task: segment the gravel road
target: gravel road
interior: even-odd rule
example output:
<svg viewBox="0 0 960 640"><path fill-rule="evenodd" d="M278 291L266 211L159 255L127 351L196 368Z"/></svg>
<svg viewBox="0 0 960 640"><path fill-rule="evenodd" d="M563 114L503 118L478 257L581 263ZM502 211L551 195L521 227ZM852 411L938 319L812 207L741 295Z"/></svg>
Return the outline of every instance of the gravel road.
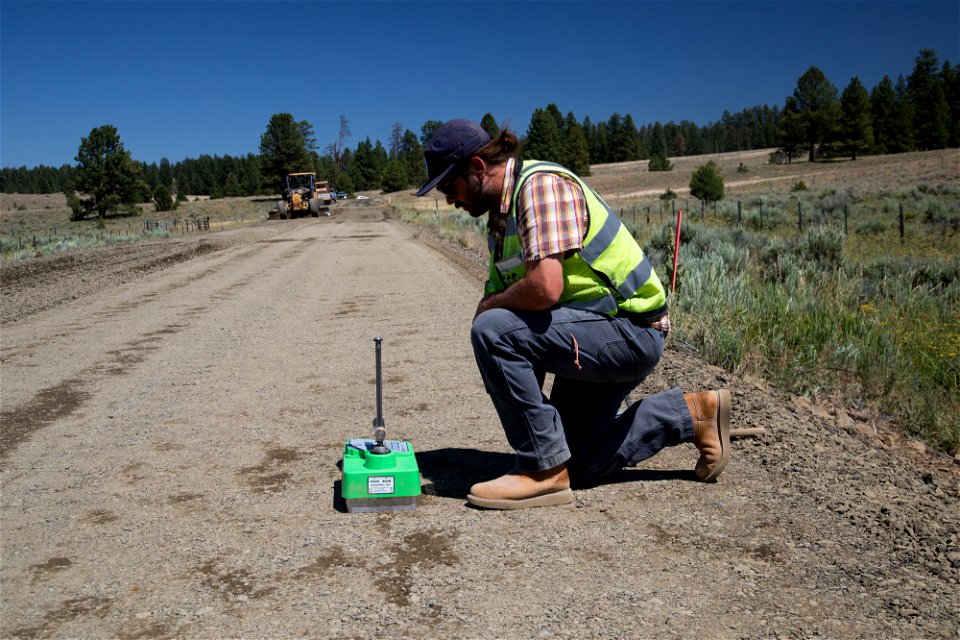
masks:
<svg viewBox="0 0 960 640"><path fill-rule="evenodd" d="M765 438L736 440L733 459L717 484L694 482L692 444L668 450L607 484L578 492L573 506L490 513L465 506L467 487L509 469L511 456L472 359L468 329L481 286L470 260L392 219L373 201L339 206L330 218L278 221L197 239L93 250L0 268L3 298L0 458L2 544L0 637L169 638L957 638L960 634L960 469L951 459L920 451L862 416L833 413L706 365L676 342L638 395L678 385L688 389L727 386L734 397L734 427L765 427ZM373 339L383 336L384 414L389 436L414 443L426 491L415 512L349 515L338 497L342 448L346 437L368 435L375 412Z"/></svg>

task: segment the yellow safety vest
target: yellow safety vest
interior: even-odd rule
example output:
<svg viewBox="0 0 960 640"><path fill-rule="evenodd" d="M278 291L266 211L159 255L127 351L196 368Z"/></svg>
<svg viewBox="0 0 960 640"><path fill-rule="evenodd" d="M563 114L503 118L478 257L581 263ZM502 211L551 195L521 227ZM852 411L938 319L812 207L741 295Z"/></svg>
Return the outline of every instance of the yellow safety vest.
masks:
<svg viewBox="0 0 960 640"><path fill-rule="evenodd" d="M525 275L516 217L518 196L525 182L537 172L550 172L576 182L584 192L589 216L589 224L583 248L563 261L564 288L559 305L614 315L621 311L652 316L666 306L666 293L658 277L636 241L620 220L593 189L571 171L557 164L535 161L524 161L514 187L503 242L502 258L496 256L494 235L489 236L490 256L489 278L485 287L485 293L502 291Z"/></svg>

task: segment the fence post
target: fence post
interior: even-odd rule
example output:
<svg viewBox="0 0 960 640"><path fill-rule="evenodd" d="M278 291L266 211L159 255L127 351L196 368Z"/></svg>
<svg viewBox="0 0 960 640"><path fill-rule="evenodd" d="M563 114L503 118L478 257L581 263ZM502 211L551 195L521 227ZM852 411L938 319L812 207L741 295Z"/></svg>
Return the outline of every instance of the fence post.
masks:
<svg viewBox="0 0 960 640"><path fill-rule="evenodd" d="M737 203L737 226L740 226L741 222L742 204L740 200L738 200Z"/></svg>
<svg viewBox="0 0 960 640"><path fill-rule="evenodd" d="M800 202L798 200L797 204L798 226L799 231L802 232L802 207Z"/></svg>
<svg viewBox="0 0 960 640"><path fill-rule="evenodd" d="M673 219L676 220L677 215L676 217L675 200L671 198L671 214Z"/></svg>
<svg viewBox="0 0 960 640"><path fill-rule="evenodd" d="M901 245L904 241L904 210L902 201L899 205L899 231Z"/></svg>

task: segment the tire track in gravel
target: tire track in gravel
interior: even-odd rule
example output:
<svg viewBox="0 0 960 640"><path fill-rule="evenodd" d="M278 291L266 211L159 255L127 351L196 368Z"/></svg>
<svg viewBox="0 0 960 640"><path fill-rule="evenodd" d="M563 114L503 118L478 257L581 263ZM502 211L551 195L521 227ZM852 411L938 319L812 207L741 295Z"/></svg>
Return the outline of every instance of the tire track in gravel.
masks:
<svg viewBox="0 0 960 640"><path fill-rule="evenodd" d="M107 327L106 332L111 333L110 325L124 325L128 317L151 305L158 310L158 317L177 306L169 300L202 280L217 283L205 296L214 304L230 300L253 277L259 277L291 262L308 251L315 238L261 241L252 247L236 250L215 256L201 269L179 278L179 273L169 272L161 279L166 281L157 286L146 282L147 290L133 298L90 312L90 307L85 307L82 315L73 319L60 331L54 334L55 341L47 338L24 344L17 344L19 336L15 330L5 330L5 353L1 361L4 366L19 364L33 357L37 348L62 349L62 343L84 339L83 333ZM0 437L0 463L22 442L38 429L69 416L79 409L91 396L88 381L104 375L118 376L127 374L132 368L145 362L150 354L158 350L162 339L189 329L198 322L207 306L194 306L164 319L161 326L135 335L111 349L106 349L99 359L62 380L40 390L31 398L18 402L4 399L0 422L4 425ZM256 262L252 274L249 267L241 273L229 273L233 266L243 264L255 256L269 261L263 266ZM277 242L295 242L295 247L275 249ZM178 252L168 264L180 263ZM191 262L186 271L198 266L196 262ZM9 349L9 342L18 345Z"/></svg>

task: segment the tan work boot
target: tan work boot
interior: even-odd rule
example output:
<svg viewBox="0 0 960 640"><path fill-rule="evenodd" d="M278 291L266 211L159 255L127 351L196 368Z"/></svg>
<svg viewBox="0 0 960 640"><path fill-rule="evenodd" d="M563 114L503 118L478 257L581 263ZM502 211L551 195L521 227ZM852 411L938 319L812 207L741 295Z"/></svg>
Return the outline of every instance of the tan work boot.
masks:
<svg viewBox="0 0 960 640"><path fill-rule="evenodd" d="M573 494L570 488L569 474L564 464L548 470L535 472L522 472L514 471L493 480L473 485L467 497L469 504L490 509L516 509L566 504L573 502Z"/></svg>
<svg viewBox="0 0 960 640"><path fill-rule="evenodd" d="M694 471L700 480L707 482L715 480L727 465L729 458L730 440L729 436L730 428L731 403L729 390L720 390L683 394L693 420L694 432L694 443L701 454Z"/></svg>

